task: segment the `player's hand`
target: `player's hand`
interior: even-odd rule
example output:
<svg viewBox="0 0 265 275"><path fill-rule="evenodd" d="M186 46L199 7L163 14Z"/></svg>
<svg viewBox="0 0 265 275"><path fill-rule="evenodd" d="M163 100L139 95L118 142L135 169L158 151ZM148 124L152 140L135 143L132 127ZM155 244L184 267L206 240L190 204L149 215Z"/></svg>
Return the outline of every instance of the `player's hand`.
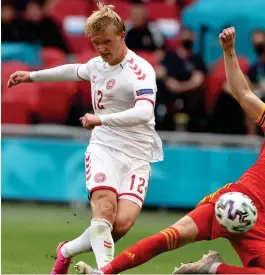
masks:
<svg viewBox="0 0 265 275"><path fill-rule="evenodd" d="M32 80L30 78L30 72L24 71L17 71L11 75L8 81L7 86L7 87L11 88L11 87L19 84L20 83L25 82L23 83L32 82Z"/></svg>
<svg viewBox="0 0 265 275"><path fill-rule="evenodd" d="M224 29L222 33L219 36L219 40L221 45L224 52L231 52L229 51L234 50L235 45L235 41L236 35L235 28L233 27L229 27L231 28Z"/></svg>
<svg viewBox="0 0 265 275"><path fill-rule="evenodd" d="M96 115L87 113L88 114L86 114L82 117L80 119L81 122L83 127L89 129L89 130L93 130L95 126L99 126L102 125L100 118Z"/></svg>

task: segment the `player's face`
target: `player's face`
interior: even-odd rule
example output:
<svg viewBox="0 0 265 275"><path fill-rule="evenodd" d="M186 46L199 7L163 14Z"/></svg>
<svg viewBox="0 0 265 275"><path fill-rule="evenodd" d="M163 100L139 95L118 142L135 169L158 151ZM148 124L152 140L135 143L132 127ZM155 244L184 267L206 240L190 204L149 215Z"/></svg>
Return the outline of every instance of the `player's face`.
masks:
<svg viewBox="0 0 265 275"><path fill-rule="evenodd" d="M115 65L121 62L121 57L123 53L124 47L125 33L117 34L116 30L115 30L114 26L108 26L104 34L97 35L97 34L91 36L91 40L94 46L98 53L102 58L103 60L111 65Z"/></svg>

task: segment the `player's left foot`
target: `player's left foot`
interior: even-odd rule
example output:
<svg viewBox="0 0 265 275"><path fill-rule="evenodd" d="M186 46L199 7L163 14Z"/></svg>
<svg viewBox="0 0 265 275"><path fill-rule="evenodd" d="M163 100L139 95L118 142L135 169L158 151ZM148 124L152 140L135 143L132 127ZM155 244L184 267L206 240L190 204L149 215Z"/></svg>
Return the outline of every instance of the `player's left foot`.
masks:
<svg viewBox="0 0 265 275"><path fill-rule="evenodd" d="M75 265L75 270L76 270L78 274L90 274L101 275L104 273L100 271L97 271L99 270L93 268L85 263L86 262L81 261L79 262Z"/></svg>
<svg viewBox="0 0 265 275"><path fill-rule="evenodd" d="M52 269L50 274L68 274L69 267L71 263L72 263L71 258L67 258L62 255L61 250L62 246L69 241L64 241L66 242L62 242L58 245L56 253L57 254L56 261Z"/></svg>
<svg viewBox="0 0 265 275"><path fill-rule="evenodd" d="M222 263L223 263L223 261L219 253L213 251L209 251L208 255L204 255L202 259L196 262L192 263L182 264L178 269L177 267L173 273L174 274L211 274L213 269L213 266L217 266Z"/></svg>

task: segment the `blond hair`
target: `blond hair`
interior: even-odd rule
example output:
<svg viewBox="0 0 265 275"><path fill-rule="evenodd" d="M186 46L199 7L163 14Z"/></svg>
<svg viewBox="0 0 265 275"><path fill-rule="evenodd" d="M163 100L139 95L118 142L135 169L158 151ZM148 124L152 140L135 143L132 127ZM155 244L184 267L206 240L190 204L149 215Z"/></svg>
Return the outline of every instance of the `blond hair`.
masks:
<svg viewBox="0 0 265 275"><path fill-rule="evenodd" d="M111 24L115 27L117 34L119 34L125 31L125 25L122 19L121 18L114 10L115 7L112 5L104 5L104 3L100 1L99 1L97 5L98 6L98 10L93 12L91 16L87 19L85 26L85 34L89 36L95 34L103 34L106 30L107 26L111 25Z"/></svg>

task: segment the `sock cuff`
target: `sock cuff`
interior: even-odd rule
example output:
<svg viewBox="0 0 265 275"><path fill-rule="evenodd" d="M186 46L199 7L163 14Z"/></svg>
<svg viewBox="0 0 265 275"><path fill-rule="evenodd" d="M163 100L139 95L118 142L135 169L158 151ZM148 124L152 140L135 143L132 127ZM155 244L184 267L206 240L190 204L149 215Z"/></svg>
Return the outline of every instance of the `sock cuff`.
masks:
<svg viewBox="0 0 265 275"><path fill-rule="evenodd" d="M101 225L107 227L109 227L112 232L113 228L112 224L108 221L104 219L95 218L91 220L91 226L96 226Z"/></svg>
<svg viewBox="0 0 265 275"><path fill-rule="evenodd" d="M169 227L159 232L162 234L163 234L167 241L168 249L169 250L173 250L179 247L180 236L179 232L176 228L172 227Z"/></svg>
<svg viewBox="0 0 265 275"><path fill-rule="evenodd" d="M223 263L216 263L212 264L212 265L209 269L209 273L212 274L217 274L217 271L218 267Z"/></svg>

